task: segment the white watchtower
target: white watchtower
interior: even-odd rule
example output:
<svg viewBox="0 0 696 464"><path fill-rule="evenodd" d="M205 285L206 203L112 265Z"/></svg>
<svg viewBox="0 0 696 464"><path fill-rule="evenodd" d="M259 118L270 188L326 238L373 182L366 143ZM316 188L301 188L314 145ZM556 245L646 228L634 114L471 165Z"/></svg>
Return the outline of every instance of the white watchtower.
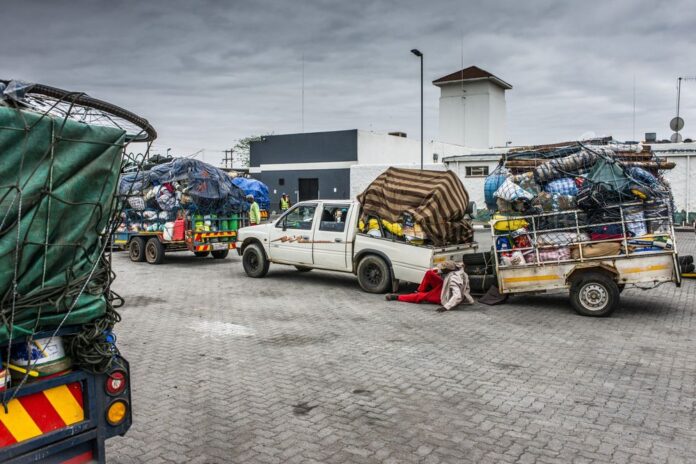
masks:
<svg viewBox="0 0 696 464"><path fill-rule="evenodd" d="M441 91L439 103L439 141L457 145L475 148L485 148L506 146L506 113L505 90L513 89L511 85L492 74L474 65L432 81L434 85L439 87Z"/></svg>

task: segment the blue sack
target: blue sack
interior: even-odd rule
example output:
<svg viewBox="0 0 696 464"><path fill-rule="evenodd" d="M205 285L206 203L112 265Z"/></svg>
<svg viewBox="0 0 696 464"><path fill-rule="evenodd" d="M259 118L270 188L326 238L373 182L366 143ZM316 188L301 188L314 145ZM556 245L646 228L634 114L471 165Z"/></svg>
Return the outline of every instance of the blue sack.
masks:
<svg viewBox="0 0 696 464"><path fill-rule="evenodd" d="M572 196L577 196L578 192L578 189L576 184L574 178L561 178L549 182L545 187L545 191L552 194L558 194Z"/></svg>

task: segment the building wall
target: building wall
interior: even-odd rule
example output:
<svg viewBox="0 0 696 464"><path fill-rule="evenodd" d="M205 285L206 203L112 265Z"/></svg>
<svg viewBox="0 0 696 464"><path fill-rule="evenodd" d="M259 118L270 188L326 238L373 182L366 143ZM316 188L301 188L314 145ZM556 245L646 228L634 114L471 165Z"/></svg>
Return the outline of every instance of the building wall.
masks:
<svg viewBox="0 0 696 464"><path fill-rule="evenodd" d="M394 167L416 169L420 169L420 164L402 164L378 165L374 164L370 165L355 165L350 168L350 199L354 199L359 194L373 181L382 173L390 167ZM437 164L424 164L424 170L437 170L442 171L446 169L445 164L439 163Z"/></svg>
<svg viewBox="0 0 696 464"><path fill-rule="evenodd" d="M474 148L488 148L494 146L504 146L506 134L506 107L504 89L486 80L469 82L446 84L440 85L441 93L439 104L439 138L442 142Z"/></svg>
<svg viewBox="0 0 696 464"><path fill-rule="evenodd" d="M277 211L280 197L284 192L288 194L293 204L296 203L299 195L299 178L317 178L319 185L319 199L345 199L349 198L350 190L350 169L345 169L269 171L252 174L252 176L264 183L268 186L271 205L271 210ZM284 185L279 184L280 178L284 179Z"/></svg>
<svg viewBox="0 0 696 464"><path fill-rule="evenodd" d="M264 165L272 165L276 166L286 164L340 162L357 162L357 130L337 131L266 136L260 141L252 142L250 146L250 169L252 173L257 167L264 171Z"/></svg>

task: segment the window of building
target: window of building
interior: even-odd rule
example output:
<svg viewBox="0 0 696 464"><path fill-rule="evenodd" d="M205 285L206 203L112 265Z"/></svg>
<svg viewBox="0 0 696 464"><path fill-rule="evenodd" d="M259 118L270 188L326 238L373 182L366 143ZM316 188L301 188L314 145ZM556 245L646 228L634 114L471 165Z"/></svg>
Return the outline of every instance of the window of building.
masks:
<svg viewBox="0 0 696 464"><path fill-rule="evenodd" d="M466 166L466 177L483 177L488 176L489 172L489 166Z"/></svg>
<svg viewBox="0 0 696 464"><path fill-rule="evenodd" d="M283 186L285 183L285 179L283 178L279 178L278 180L278 184L279 186Z"/></svg>

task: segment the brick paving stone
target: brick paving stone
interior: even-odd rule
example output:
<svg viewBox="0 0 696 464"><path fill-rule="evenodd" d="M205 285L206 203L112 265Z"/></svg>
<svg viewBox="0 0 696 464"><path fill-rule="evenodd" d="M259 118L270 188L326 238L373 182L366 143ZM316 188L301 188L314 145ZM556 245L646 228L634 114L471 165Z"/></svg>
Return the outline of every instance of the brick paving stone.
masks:
<svg viewBox="0 0 696 464"><path fill-rule="evenodd" d="M170 254L161 266L130 262L125 252L113 256L117 279L112 287L127 300L117 332L120 348L131 364L134 425L127 435L107 441L108 463L158 462L253 463L316 462L348 463L491 462L696 462L696 353L693 334L696 327L696 281L685 281L681 289L666 284L648 292L629 288L622 295L622 306L607 320L575 316L564 294L512 297L507 305L491 307L480 305L437 315L432 307L384 301L383 296L361 293L353 276L322 272L298 273L294 269L273 265L267 279L247 279L236 254L225 260L201 259L186 253ZM695 234L678 234L681 254L696 254Z"/></svg>

